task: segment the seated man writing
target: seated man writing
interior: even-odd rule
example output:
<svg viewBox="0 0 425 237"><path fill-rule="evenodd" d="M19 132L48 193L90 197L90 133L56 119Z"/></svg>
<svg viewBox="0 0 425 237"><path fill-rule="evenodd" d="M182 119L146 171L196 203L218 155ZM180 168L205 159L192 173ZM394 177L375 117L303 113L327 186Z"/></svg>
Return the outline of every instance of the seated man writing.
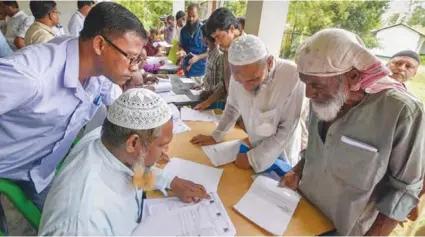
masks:
<svg viewBox="0 0 425 237"><path fill-rule="evenodd" d="M212 136L200 135L193 138L190 142L200 145L207 145L222 141L227 131L231 129L241 115L250 141L253 147L248 153L239 153L235 162L236 166L245 169L253 168L255 172L262 172L267 170L276 162L283 160L291 165L297 163L301 144L300 116L304 95L304 85L299 81L295 63L271 56L263 42L258 37L251 35L244 35L235 39L230 46L228 58L232 74L226 106L216 130Z"/></svg>
<svg viewBox="0 0 425 237"><path fill-rule="evenodd" d="M197 202L208 196L203 186L170 175L153 166L171 141L173 136L172 131L173 127L171 111L165 101L153 92L146 89L130 89L121 95L108 110L108 115L101 129L97 129L86 135L72 150L55 180L46 200L39 231L39 235L99 235L124 235L129 236L141 220L143 201L143 191L155 188L166 194L166 189L170 189L185 202Z"/></svg>
<svg viewBox="0 0 425 237"><path fill-rule="evenodd" d="M425 134L425 121L422 103L406 91L400 83L388 77L389 71L378 58L371 54L357 35L341 29L327 29L316 33L301 45L296 55L296 61L301 81L306 84L306 96L310 98L312 111L310 115L308 145L303 159L281 179L281 185L286 185L295 189L299 186L299 190L332 221L336 229L335 235L355 235L388 236L396 225L405 219L418 202L418 196L421 191L424 172Z"/></svg>

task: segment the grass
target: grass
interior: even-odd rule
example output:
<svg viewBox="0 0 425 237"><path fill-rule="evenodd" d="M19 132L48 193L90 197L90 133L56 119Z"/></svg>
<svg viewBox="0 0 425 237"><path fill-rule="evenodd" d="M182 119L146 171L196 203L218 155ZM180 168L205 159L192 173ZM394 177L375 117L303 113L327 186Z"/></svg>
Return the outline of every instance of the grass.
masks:
<svg viewBox="0 0 425 237"><path fill-rule="evenodd" d="M416 76L410 81L407 84L408 89L417 97L424 103L425 103L425 66L421 66L418 70Z"/></svg>

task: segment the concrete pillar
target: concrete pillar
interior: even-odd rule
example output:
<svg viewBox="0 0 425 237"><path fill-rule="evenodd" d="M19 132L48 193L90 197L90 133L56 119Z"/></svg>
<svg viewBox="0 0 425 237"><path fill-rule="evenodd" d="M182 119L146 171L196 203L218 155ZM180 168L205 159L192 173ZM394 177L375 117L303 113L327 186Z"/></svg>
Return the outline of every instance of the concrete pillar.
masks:
<svg viewBox="0 0 425 237"><path fill-rule="evenodd" d="M173 15L175 16L177 12L181 10L184 11L185 11L185 1L183 0L173 0Z"/></svg>
<svg viewBox="0 0 425 237"><path fill-rule="evenodd" d="M258 1L248 1L247 6L246 18L245 27L245 32L249 34L257 35L265 44L272 55L276 57L280 56L280 49L283 37L283 33L285 28L287 15L289 7L289 0L277 1L262 0Z"/></svg>

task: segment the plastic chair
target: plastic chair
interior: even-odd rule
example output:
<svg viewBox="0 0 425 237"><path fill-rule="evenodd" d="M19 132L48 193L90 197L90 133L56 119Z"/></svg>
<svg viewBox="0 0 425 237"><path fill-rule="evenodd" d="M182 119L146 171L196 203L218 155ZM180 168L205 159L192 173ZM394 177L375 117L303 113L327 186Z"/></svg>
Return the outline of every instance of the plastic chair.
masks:
<svg viewBox="0 0 425 237"><path fill-rule="evenodd" d="M34 204L30 199L28 199L24 192L21 190L19 186L12 182L6 179L0 179L0 193L5 195L12 203L14 206L24 217L37 232L38 230L41 218L41 212ZM69 150L68 152L57 167L56 172L61 168L63 162L69 153ZM71 148L77 144L79 140L77 137L73 142L73 144ZM0 236L6 235L0 231Z"/></svg>
<svg viewBox="0 0 425 237"><path fill-rule="evenodd" d="M31 200L27 198L27 197L19 187L19 186L12 182L6 179L0 179L0 193L4 194L12 203L15 207L24 217L37 232L40 223L41 215L40 210L35 206ZM0 233L3 235L5 233Z"/></svg>

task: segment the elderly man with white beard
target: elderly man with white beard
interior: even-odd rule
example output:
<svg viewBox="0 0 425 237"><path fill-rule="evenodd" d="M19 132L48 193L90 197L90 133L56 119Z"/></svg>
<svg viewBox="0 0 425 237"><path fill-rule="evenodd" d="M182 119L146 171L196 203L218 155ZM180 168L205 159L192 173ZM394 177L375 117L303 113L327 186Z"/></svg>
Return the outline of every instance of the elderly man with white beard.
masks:
<svg viewBox="0 0 425 237"><path fill-rule="evenodd" d="M288 170L286 162L294 166L299 159L299 155L301 148L301 134L300 117L305 88L304 84L299 81L296 66L293 62L271 56L263 42L257 37L253 35L244 35L235 39L230 46L228 59L232 75L230 82L228 98L222 117L212 136L204 135L198 135L190 141L195 144L207 145L222 141L226 133L232 128L239 116L243 119L249 140L253 148L247 153L239 153L234 164L238 167L244 169L253 168L255 172L269 171L274 170L280 175Z"/></svg>
<svg viewBox="0 0 425 237"><path fill-rule="evenodd" d="M155 188L161 191L166 195L165 189L170 189L181 199L186 202L196 202L209 196L202 186L165 173L154 165L173 138L173 126L170 109L164 100L152 91L145 89L130 89L121 95L112 105L102 127L94 130L85 136L81 140L72 150L55 180L46 200L39 231L39 235L57 235L66 236L87 235L108 236L113 235L130 236L141 220L143 201L143 191Z"/></svg>
<svg viewBox="0 0 425 237"><path fill-rule="evenodd" d="M400 83L388 77L389 72L376 57L367 50L358 36L350 32L339 29L327 29L316 33L301 45L296 55L296 61L301 81L306 84L306 95L310 98L312 111L310 117L308 145L303 158L295 167L282 178L280 185L290 187L294 189L299 188L300 192L332 220L336 230L335 235L389 235L398 222L402 222L418 202L418 195L421 191L424 172L425 133L424 128L425 123L422 103L406 91Z"/></svg>

